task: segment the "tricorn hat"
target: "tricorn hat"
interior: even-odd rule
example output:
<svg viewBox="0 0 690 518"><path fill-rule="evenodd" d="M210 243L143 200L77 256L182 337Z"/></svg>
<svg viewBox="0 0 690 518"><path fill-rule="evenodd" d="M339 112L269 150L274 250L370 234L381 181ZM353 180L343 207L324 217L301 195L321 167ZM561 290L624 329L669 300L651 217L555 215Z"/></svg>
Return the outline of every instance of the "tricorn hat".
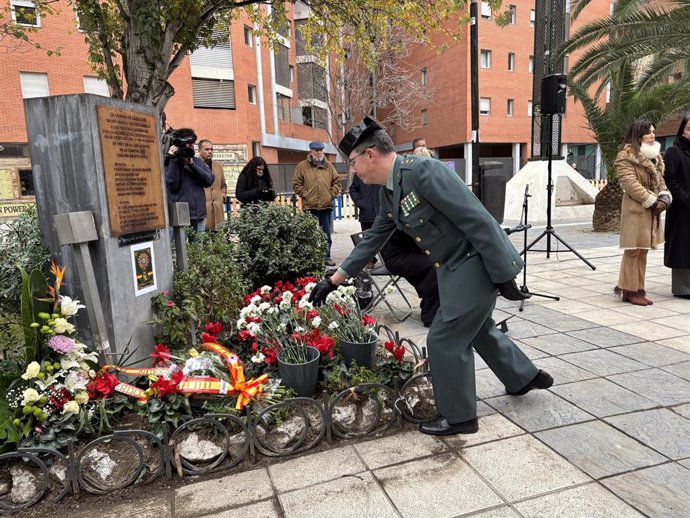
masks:
<svg viewBox="0 0 690 518"><path fill-rule="evenodd" d="M368 117L364 117L363 122L362 122L355 126L343 137L338 146L341 151L347 156L364 140L374 132L378 130L384 130L383 126L376 121Z"/></svg>

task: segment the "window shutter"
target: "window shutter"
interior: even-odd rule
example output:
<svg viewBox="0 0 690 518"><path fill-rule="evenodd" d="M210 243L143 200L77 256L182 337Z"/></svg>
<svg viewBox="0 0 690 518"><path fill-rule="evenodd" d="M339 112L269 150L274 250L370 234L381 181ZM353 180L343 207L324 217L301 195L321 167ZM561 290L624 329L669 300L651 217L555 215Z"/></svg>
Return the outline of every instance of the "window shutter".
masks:
<svg viewBox="0 0 690 518"><path fill-rule="evenodd" d="M226 80L192 78L193 102L195 108L211 108L236 109L235 96L235 88L234 81Z"/></svg>
<svg viewBox="0 0 690 518"><path fill-rule="evenodd" d="M288 48L278 43L275 55L275 82L279 85L290 89L290 74L289 53Z"/></svg>
<svg viewBox="0 0 690 518"><path fill-rule="evenodd" d="M215 47L201 47L193 52L190 57L190 63L192 67L205 67L228 68L232 69L233 65L232 60L232 54L229 36L229 33L224 33L218 32L214 34L214 40L220 42Z"/></svg>
<svg viewBox="0 0 690 518"><path fill-rule="evenodd" d="M20 78L22 90L22 94L24 99L49 96L48 78L46 73L42 73L20 72Z"/></svg>
<svg viewBox="0 0 690 518"><path fill-rule="evenodd" d="M84 91L86 93L99 95L107 97L110 97L110 91L107 83L104 79L100 79L96 77L85 76L83 77Z"/></svg>

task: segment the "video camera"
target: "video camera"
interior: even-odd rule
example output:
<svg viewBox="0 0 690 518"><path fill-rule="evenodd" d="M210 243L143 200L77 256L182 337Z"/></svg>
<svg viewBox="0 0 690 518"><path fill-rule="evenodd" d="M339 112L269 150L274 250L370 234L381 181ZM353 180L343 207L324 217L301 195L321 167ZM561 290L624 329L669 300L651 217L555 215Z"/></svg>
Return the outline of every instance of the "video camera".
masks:
<svg viewBox="0 0 690 518"><path fill-rule="evenodd" d="M190 129L184 129L176 130L169 128L162 135L163 152L166 156L171 145L177 146L178 150L174 157L179 158L193 158L195 154L195 151L193 147L188 147L189 143L193 145L196 141L196 135Z"/></svg>

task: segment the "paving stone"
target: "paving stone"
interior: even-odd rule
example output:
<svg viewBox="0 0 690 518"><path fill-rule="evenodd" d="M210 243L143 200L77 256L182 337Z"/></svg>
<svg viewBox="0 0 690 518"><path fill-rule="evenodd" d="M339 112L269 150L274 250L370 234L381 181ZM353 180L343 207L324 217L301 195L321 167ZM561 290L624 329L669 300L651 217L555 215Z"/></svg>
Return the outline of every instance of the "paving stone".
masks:
<svg viewBox="0 0 690 518"><path fill-rule="evenodd" d="M488 405L482 401L477 401L477 417L481 417L496 414L496 410Z"/></svg>
<svg viewBox="0 0 690 518"><path fill-rule="evenodd" d="M669 365L661 368L665 371L689 381L690 381L690 361L686 361L686 362Z"/></svg>
<svg viewBox="0 0 690 518"><path fill-rule="evenodd" d="M364 517L379 518L399 518L399 514L395 510L380 487L368 471L354 476L349 476L328 482L281 494L278 497L284 511L285 518L322 518L326 516L336 516L340 518L360 518Z"/></svg>
<svg viewBox="0 0 690 518"><path fill-rule="evenodd" d="M555 333L552 329L536 323L526 320L520 320L515 322L509 321L508 330L507 335L513 338L520 339L537 336Z"/></svg>
<svg viewBox="0 0 690 518"><path fill-rule="evenodd" d="M658 340L655 342L663 346L675 349L690 355L690 335L683 335L683 336L666 339L662 340Z"/></svg>
<svg viewBox="0 0 690 518"><path fill-rule="evenodd" d="M546 357L548 354L527 344L524 343L524 341L513 340L520 349L529 359L533 360Z"/></svg>
<svg viewBox="0 0 690 518"><path fill-rule="evenodd" d="M686 518L690 507L690 471L677 464L669 463L606 479L602 483L620 497L644 513L652 517L675 518Z"/></svg>
<svg viewBox="0 0 690 518"><path fill-rule="evenodd" d="M638 318L631 315L627 315L607 306L603 309L594 310L577 313L577 317L602 326L607 326L632 322L636 322ZM585 299L595 306L596 302L591 302L591 299Z"/></svg>
<svg viewBox="0 0 690 518"><path fill-rule="evenodd" d="M644 516L602 487L597 483L591 483L574 488L563 490L545 496L514 504L516 508L524 518L621 518L634 518Z"/></svg>
<svg viewBox="0 0 690 518"><path fill-rule="evenodd" d="M545 431L535 434L539 438L593 478L599 478L652 465L661 463L667 460L664 456L644 446L610 426L600 421L593 421Z"/></svg>
<svg viewBox="0 0 690 518"><path fill-rule="evenodd" d="M424 456L439 454L448 450L447 446L439 439L416 431L411 431L353 445L370 470Z"/></svg>
<svg viewBox="0 0 690 518"><path fill-rule="evenodd" d="M565 400L548 391L540 390L535 390L522 397L504 396L490 399L485 401L490 405L523 428L531 432L593 419L593 416L579 409Z"/></svg>
<svg viewBox="0 0 690 518"><path fill-rule="evenodd" d="M551 355L557 355L583 351L597 348L597 346L565 334L560 334L556 335L549 335L540 337L526 338L523 342L542 351Z"/></svg>
<svg viewBox="0 0 690 518"><path fill-rule="evenodd" d="M554 378L554 385L556 385L593 378L595 375L588 371L555 357L539 358L534 362L537 367L546 371Z"/></svg>
<svg viewBox="0 0 690 518"><path fill-rule="evenodd" d="M655 409L607 418L605 420L641 442L672 459L677 460L690 457L690 420L680 416L666 409Z"/></svg>
<svg viewBox="0 0 690 518"><path fill-rule="evenodd" d="M672 410L680 415L684 416L688 419L690 419L690 403L686 404L685 404L673 407L670 409Z"/></svg>
<svg viewBox="0 0 690 518"><path fill-rule="evenodd" d="M643 341L638 337L602 326L600 327L584 330L569 332L566 334L604 348L619 345L624 345Z"/></svg>
<svg viewBox="0 0 690 518"><path fill-rule="evenodd" d="M140 500L135 502L116 503L118 502L109 503L106 507L99 507L97 513L92 506L93 504L87 500L83 500L82 507L92 507L82 512L69 512L70 518L92 518L97 514L98 518L170 518L173 516L172 501L169 494L165 494L153 498ZM68 514L64 509L51 516L63 518ZM48 518L48 515L43 514L41 518ZM33 516L39 516L39 514L34 512Z"/></svg>
<svg viewBox="0 0 690 518"><path fill-rule="evenodd" d="M590 478L532 436L523 435L480 445L462 450L460 455L469 462L490 485L510 502L546 493L585 482Z"/></svg>
<svg viewBox="0 0 690 518"><path fill-rule="evenodd" d="M263 468L187 485L175 490L175 518L189 517L212 512L273 497L273 491L267 471Z"/></svg>
<svg viewBox="0 0 690 518"><path fill-rule="evenodd" d="M677 313L661 307L656 304L649 306L638 306L630 304L623 304L622 307L612 308L619 312L635 317L639 320L644 321L652 320L657 322L660 318L677 316ZM654 298L654 296L650 294L647 295Z"/></svg>
<svg viewBox="0 0 690 518"><path fill-rule="evenodd" d="M658 367L685 362L690 366L690 355L677 350L650 342L642 342L640 343L610 348L608 350L622 355L653 367ZM688 375L690 375L690 368L688 368Z"/></svg>
<svg viewBox="0 0 690 518"><path fill-rule="evenodd" d="M490 369L484 369L475 373L476 394L478 398L482 400L500 395L504 395L506 392L505 386L503 384Z"/></svg>
<svg viewBox="0 0 690 518"><path fill-rule="evenodd" d="M347 446L304 456L269 466L268 470L277 492L283 492L304 487L348 475L365 471L366 468L357 455L355 449L351 446Z"/></svg>
<svg viewBox="0 0 690 518"><path fill-rule="evenodd" d="M581 300L569 299L562 299L559 301L549 301L543 304L550 309L556 310L566 314L577 316L577 313L591 311L596 307ZM574 279L568 279L568 282L578 282ZM557 291L554 295L558 295Z"/></svg>
<svg viewBox="0 0 690 518"><path fill-rule="evenodd" d="M658 404L633 392L602 378L589 380L551 387L551 391L566 399L582 409L598 417L602 417L656 407Z"/></svg>
<svg viewBox="0 0 690 518"><path fill-rule="evenodd" d="M690 459L685 460L679 461L678 460L678 464L679 464L690 470Z"/></svg>
<svg viewBox="0 0 690 518"><path fill-rule="evenodd" d="M501 499L468 465L453 454L446 454L377 470L374 473L397 509L403 517L417 518L423 508L423 514L440 518L451 517L491 507L504 503ZM423 507L419 508L422 501Z"/></svg>
<svg viewBox="0 0 690 518"><path fill-rule="evenodd" d="M662 405L667 406L690 402L690 382L672 375L659 369L649 369L647 370L609 376L608 379Z"/></svg>
<svg viewBox="0 0 690 518"><path fill-rule="evenodd" d="M229 510L223 511L209 515L205 515L204 518L244 518L248 517L257 518L283 518L278 502L274 500L268 500L245 506L240 507Z"/></svg>
<svg viewBox="0 0 690 518"><path fill-rule="evenodd" d="M640 321L624 324L612 325L611 328L623 331L648 341L656 341L668 338L675 337L687 334L687 332L671 327L666 326L655 322L647 321Z"/></svg>
<svg viewBox="0 0 690 518"><path fill-rule="evenodd" d="M479 418L479 432L472 434L461 434L444 437L444 442L451 448L458 449L513 436L525 433L525 431L515 425L503 416L499 414L495 414Z"/></svg>
<svg viewBox="0 0 690 518"><path fill-rule="evenodd" d="M663 326L667 326L684 331L686 333L690 333L690 319L687 318L687 314L674 314L674 315L661 318L654 318L653 322L659 324ZM687 308L684 312L685 313L689 312Z"/></svg>
<svg viewBox="0 0 690 518"><path fill-rule="evenodd" d="M607 349L595 349L597 350L586 351L563 355L558 358L580 367L599 376L605 376L644 369L648 368L648 366L639 362L612 352Z"/></svg>
<svg viewBox="0 0 690 518"><path fill-rule="evenodd" d="M521 516L515 511L506 505L502 507L496 508L476 514L471 514L472 518L518 518Z"/></svg>

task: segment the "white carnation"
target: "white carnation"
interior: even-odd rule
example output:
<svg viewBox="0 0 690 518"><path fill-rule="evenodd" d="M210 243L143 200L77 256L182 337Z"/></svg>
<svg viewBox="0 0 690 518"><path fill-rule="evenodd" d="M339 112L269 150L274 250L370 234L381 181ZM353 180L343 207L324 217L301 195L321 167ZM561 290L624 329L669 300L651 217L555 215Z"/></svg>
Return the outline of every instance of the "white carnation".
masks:
<svg viewBox="0 0 690 518"><path fill-rule="evenodd" d="M314 328L318 328L320 325L322 321L321 317L317 316L312 321L312 325Z"/></svg>

